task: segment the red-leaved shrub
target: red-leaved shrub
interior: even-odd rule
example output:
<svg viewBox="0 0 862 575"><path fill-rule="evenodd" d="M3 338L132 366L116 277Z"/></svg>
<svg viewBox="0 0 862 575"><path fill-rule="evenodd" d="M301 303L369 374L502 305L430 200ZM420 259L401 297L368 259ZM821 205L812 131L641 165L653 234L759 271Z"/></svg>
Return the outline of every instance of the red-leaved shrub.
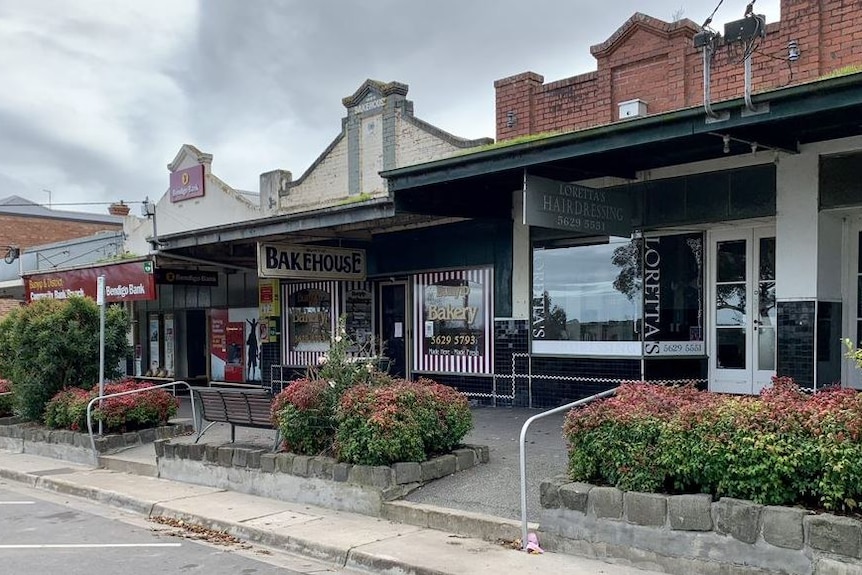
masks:
<svg viewBox="0 0 862 575"><path fill-rule="evenodd" d="M123 432L163 425L176 414L178 406L177 399L164 389L154 389L148 391L104 399L100 407L97 403L92 410L93 422L102 421L104 432ZM99 395L98 384L90 391L79 388L67 388L57 393L47 404L44 417L45 425L54 428L81 431L86 429L86 409L88 402ZM141 389L149 389L153 384L131 380L124 380L105 385L105 395Z"/></svg>
<svg viewBox="0 0 862 575"><path fill-rule="evenodd" d="M273 425L279 428L286 449L297 454L316 455L327 452L331 449L335 433L333 417L336 398L332 386L325 380L303 378L292 382L274 398L271 410Z"/></svg>
<svg viewBox="0 0 862 575"><path fill-rule="evenodd" d="M388 465L395 462L421 462L434 454L449 451L459 443L472 427L472 417L466 397L452 388L425 379L416 382L397 380L384 386L362 385L349 388L342 397L337 410L336 454L339 460L353 463L371 465Z"/></svg>
<svg viewBox="0 0 862 575"><path fill-rule="evenodd" d="M862 395L854 390L835 388L807 394L787 378L775 378L759 397L725 395L695 390L692 386L668 387L640 383L622 385L615 397L569 412L563 429L569 445L570 473L573 479L614 485L627 490L678 492L697 492L748 499L771 505L801 504L847 510L856 509L862 492Z"/></svg>

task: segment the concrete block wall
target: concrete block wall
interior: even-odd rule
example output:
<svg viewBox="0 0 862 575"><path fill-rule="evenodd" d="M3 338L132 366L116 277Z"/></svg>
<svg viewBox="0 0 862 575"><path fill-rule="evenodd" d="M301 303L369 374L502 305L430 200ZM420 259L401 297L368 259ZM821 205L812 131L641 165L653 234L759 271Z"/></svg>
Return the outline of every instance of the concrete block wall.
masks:
<svg viewBox="0 0 862 575"><path fill-rule="evenodd" d="M855 518L814 513L798 508L759 505L749 501L727 498L714 502L709 494L667 495L623 491L610 487L599 487L584 483L566 483L563 477L541 483L540 493L542 508L540 527L543 546L547 549L625 560L641 567L682 574L692 573L755 574L775 572L804 575L862 575L862 521Z"/></svg>
<svg viewBox="0 0 862 575"><path fill-rule="evenodd" d="M503 140L544 132L576 130L617 121L618 103L634 99L646 101L650 115L703 104L703 53L694 48L692 39L701 27L688 19L669 23L637 12L606 41L590 48L597 61L597 70L546 84L542 76L531 71L495 81L497 140ZM811 81L847 66L862 64L862 6L855 0L781 0L781 21L767 24L767 35L752 59L752 85L755 92ZM730 58L726 47L717 51L712 64L711 94L713 102L742 97L744 87L743 64L738 58ZM799 59L787 66L788 43L796 40L800 53Z"/></svg>
<svg viewBox="0 0 862 575"><path fill-rule="evenodd" d="M317 505L328 508L380 516L384 502L400 498L428 482L488 462L489 451L487 446L467 446L423 462L402 462L387 466L357 465L339 462L332 457L299 455L291 453L272 453L260 448L221 444L190 443L163 439L155 442L159 477L233 490L271 498Z"/></svg>

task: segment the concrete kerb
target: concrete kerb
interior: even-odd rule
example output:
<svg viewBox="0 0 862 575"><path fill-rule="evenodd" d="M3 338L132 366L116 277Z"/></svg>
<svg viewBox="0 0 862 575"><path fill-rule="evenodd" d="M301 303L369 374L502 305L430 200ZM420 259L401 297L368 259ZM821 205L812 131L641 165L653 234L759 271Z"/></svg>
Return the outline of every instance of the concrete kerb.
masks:
<svg viewBox="0 0 862 575"><path fill-rule="evenodd" d="M292 535L281 534L238 522L229 521L181 511L172 509L169 502L154 505L148 517L166 517L194 524L205 528L224 532L240 539L328 562L342 566L346 565L350 549L345 549Z"/></svg>
<svg viewBox="0 0 862 575"><path fill-rule="evenodd" d="M40 476L36 478L34 487L61 494L74 496L109 505L113 507L143 515L149 517L154 502L141 499L105 489L88 486L83 486L55 477Z"/></svg>
<svg viewBox="0 0 862 575"><path fill-rule="evenodd" d="M150 518L167 517L210 529L221 531L243 540L323 561L342 567L352 566L356 568L390 572L407 573L415 575L445 575L441 571L419 565L412 565L385 555L363 551L361 546L337 546L291 534L282 534L239 522L229 521L173 509L170 501L155 502L118 493L110 490L89 486L83 486L55 477L42 476L0 468L0 476L35 488L94 501ZM385 542L387 538L380 538L373 543Z"/></svg>

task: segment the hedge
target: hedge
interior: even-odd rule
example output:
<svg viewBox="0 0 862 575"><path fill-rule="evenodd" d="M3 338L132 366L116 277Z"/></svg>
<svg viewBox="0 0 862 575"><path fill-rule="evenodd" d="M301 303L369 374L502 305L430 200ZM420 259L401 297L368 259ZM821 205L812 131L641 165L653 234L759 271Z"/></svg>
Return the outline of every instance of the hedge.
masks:
<svg viewBox="0 0 862 575"><path fill-rule="evenodd" d="M155 389L151 391L104 399L100 408L97 403L92 410L93 422L102 421L104 432L125 432L165 425L171 417L175 416L178 408L177 399L164 389ZM52 428L79 431L87 430L86 409L88 402L99 396L97 385L90 390L72 387L61 390L51 398L46 407L44 421L47 426ZM152 384L126 380L105 384L105 394L119 393L133 390L150 388Z"/></svg>
<svg viewBox="0 0 862 575"><path fill-rule="evenodd" d="M830 388L812 394L803 391L789 378L773 378L773 384L758 396L731 396L699 391L690 386L668 387L640 383L623 385L614 397L569 412L563 430L569 447L569 471L573 480L613 485L625 490L675 493L696 492L746 499L769 505L802 505L842 511L857 510L862 492L862 394L850 389Z"/></svg>

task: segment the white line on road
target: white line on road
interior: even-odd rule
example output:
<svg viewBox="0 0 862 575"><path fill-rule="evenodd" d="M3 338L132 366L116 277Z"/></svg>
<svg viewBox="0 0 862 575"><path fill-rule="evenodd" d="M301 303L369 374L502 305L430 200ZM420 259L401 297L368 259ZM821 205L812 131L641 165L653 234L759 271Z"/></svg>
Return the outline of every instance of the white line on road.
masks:
<svg viewBox="0 0 862 575"><path fill-rule="evenodd" d="M180 547L182 543L144 543L142 544L22 544L0 545L0 550L11 549L68 549L91 548L124 548L147 547Z"/></svg>
<svg viewBox="0 0 862 575"><path fill-rule="evenodd" d="M0 501L0 505L28 505L35 504L35 502L33 501Z"/></svg>

